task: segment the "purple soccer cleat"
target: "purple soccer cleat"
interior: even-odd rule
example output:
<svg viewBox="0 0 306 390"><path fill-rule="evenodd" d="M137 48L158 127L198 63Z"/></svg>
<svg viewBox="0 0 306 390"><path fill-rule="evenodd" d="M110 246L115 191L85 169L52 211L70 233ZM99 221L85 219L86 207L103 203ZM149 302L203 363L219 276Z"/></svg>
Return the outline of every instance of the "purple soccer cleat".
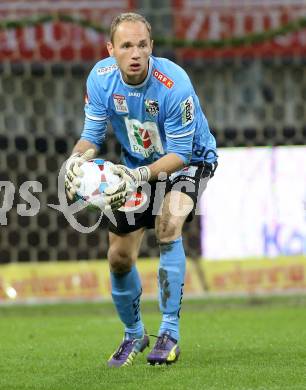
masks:
<svg viewBox="0 0 306 390"><path fill-rule="evenodd" d="M178 345L176 340L170 336L166 331L158 337L154 347L147 357L148 363L152 365L159 364L157 365L166 364L171 364L175 362L178 358L180 354L180 349Z"/></svg>
<svg viewBox="0 0 306 390"><path fill-rule="evenodd" d="M135 358L139 352L143 352L144 349L149 346L149 338L147 334L143 334L145 335L140 339L124 339L117 350L111 355L108 361L108 367L116 367L127 366L132 365Z"/></svg>

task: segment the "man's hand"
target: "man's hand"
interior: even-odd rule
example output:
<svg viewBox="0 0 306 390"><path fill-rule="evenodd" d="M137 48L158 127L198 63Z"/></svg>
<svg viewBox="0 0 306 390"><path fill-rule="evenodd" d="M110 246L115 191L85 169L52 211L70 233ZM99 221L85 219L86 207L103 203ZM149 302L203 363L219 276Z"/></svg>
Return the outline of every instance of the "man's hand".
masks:
<svg viewBox="0 0 306 390"><path fill-rule="evenodd" d="M127 168L126 166L122 165L114 165L113 169L112 167L112 172L117 175L121 177L127 184L127 190L129 190L133 192L136 191L139 186L144 182L148 182L150 179L151 174L150 170L147 166L143 166L133 169Z"/></svg>
<svg viewBox="0 0 306 390"><path fill-rule="evenodd" d="M117 175L123 179L117 185L106 188L104 192L105 195L106 209L117 209L121 207L126 201L129 196L134 193L141 184L141 183L149 181L151 175L149 167L144 166L133 169L128 168L122 165L115 165L111 168L113 174Z"/></svg>
<svg viewBox="0 0 306 390"><path fill-rule="evenodd" d="M77 189L80 185L79 177L83 177L83 172L81 168L80 168L83 163L95 157L96 151L93 149L89 149L83 153L75 153L67 160L66 165L65 183L66 193L69 199L73 200Z"/></svg>
<svg viewBox="0 0 306 390"><path fill-rule="evenodd" d="M116 210L118 209L125 204L128 194L127 187L127 183L123 180L116 185L109 187L108 187L104 190L105 210Z"/></svg>

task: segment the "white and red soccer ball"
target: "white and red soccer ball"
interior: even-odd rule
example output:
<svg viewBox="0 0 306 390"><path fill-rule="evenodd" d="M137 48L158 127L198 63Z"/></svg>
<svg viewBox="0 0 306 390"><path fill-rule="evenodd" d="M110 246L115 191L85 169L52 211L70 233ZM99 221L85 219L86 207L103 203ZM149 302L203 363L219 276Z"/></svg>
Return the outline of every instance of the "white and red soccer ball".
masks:
<svg viewBox="0 0 306 390"><path fill-rule="evenodd" d="M104 191L108 186L112 186L118 184L121 180L118 175L113 174L111 168L114 164L110 162L103 159L96 158L85 162L81 166L81 170L83 171L83 175L80 179L80 185L76 192L77 198L87 202L89 206L104 210L105 206L104 195Z"/></svg>
<svg viewBox="0 0 306 390"><path fill-rule="evenodd" d="M80 185L76 193L76 198L85 201L88 205L89 208L95 208L104 211L105 207L105 198L104 191L107 187L116 185L121 181L120 177L112 172L113 163L100 158L96 158L85 162L81 166L84 175L80 178ZM120 208L121 211L136 211L143 204L146 199L146 194L136 193L131 194L125 205Z"/></svg>

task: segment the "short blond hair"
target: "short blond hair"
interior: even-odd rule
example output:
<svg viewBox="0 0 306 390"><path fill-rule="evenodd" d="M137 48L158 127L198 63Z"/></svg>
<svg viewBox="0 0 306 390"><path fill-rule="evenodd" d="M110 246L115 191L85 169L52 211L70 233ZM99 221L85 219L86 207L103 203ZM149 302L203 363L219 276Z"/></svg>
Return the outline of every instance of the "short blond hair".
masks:
<svg viewBox="0 0 306 390"><path fill-rule="evenodd" d="M112 22L110 28L110 40L113 44L114 40L113 42L114 35L119 25L124 22L143 22L146 27L149 33L150 39L151 41L152 39L152 29L150 24L146 19L146 18L139 14L130 12L128 13L122 13L115 17Z"/></svg>

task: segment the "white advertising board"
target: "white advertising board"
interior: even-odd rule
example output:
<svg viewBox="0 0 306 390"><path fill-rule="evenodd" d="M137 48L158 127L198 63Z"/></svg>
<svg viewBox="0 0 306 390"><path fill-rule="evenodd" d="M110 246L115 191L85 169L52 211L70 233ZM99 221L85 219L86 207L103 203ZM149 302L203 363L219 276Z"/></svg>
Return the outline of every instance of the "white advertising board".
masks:
<svg viewBox="0 0 306 390"><path fill-rule="evenodd" d="M289 146L287 147L276 147L219 149L219 166L213 179L209 182L208 187L201 199L201 240L203 257L214 260L233 259L244 259L248 257L271 257L282 255L306 254L306 146Z"/></svg>

